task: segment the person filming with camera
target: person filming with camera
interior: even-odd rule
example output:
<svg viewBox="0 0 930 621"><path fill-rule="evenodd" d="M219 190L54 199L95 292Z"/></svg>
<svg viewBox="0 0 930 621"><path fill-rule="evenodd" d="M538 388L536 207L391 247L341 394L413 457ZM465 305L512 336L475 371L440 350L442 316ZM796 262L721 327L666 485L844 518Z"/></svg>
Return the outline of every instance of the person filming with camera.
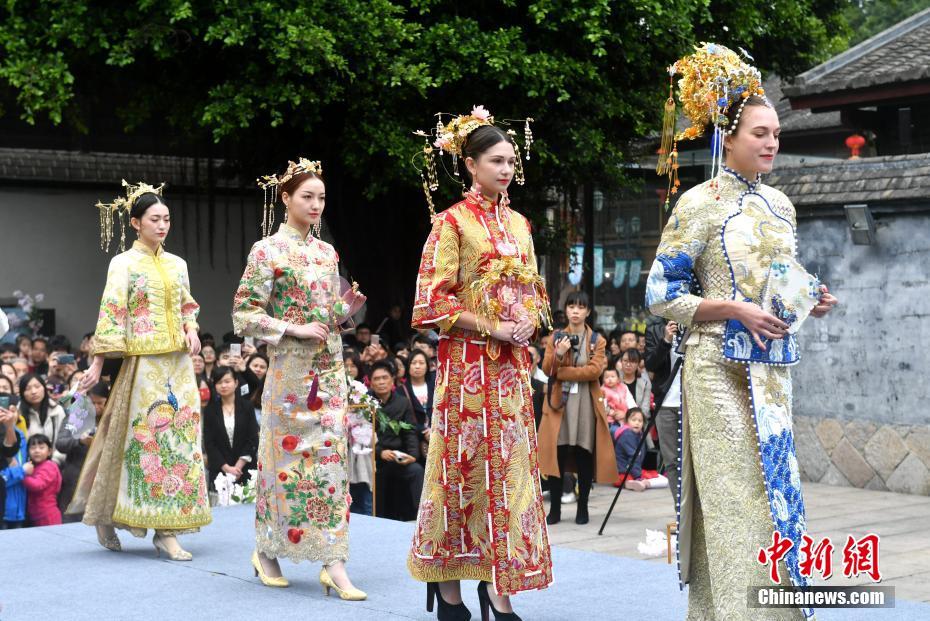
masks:
<svg viewBox="0 0 930 621"><path fill-rule="evenodd" d="M606 366L606 340L585 323L590 313L590 303L585 292L574 292L567 298L564 309L568 322L568 327L555 333L546 348L542 368L549 379L538 436L540 472L548 477L551 504L546 523L553 525L561 520L562 477L564 472L576 472L579 490L575 523L588 524L588 500L593 480L609 484L615 480L617 467L599 380Z"/></svg>

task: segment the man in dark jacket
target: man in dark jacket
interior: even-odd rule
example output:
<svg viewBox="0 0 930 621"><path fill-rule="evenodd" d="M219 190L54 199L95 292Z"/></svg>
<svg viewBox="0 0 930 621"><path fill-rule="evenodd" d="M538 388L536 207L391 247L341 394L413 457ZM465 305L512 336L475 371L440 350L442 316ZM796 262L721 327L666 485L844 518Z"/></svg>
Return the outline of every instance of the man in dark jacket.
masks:
<svg viewBox="0 0 930 621"><path fill-rule="evenodd" d="M680 467L678 449L678 438L679 420L681 415L680 368L674 381L668 389L668 396L663 390L668 382L674 360L679 356L674 350L674 343L679 329L675 322L658 322L648 327L646 333L646 351L645 366L648 371L654 373L652 385L654 398L658 409L656 416L656 427L658 432L659 446L672 494L677 504L678 493L680 481Z"/></svg>
<svg viewBox="0 0 930 621"><path fill-rule="evenodd" d="M394 392L396 371L391 361L381 360L372 365L369 376L372 394L380 401L382 413L390 422L386 427L379 426L375 451L378 483L377 490L378 499L377 509L380 516L405 520L415 519L423 485L424 473L423 467L418 463L419 443L416 428L416 420L411 403L404 395ZM385 504L385 491L387 486L402 493Z"/></svg>

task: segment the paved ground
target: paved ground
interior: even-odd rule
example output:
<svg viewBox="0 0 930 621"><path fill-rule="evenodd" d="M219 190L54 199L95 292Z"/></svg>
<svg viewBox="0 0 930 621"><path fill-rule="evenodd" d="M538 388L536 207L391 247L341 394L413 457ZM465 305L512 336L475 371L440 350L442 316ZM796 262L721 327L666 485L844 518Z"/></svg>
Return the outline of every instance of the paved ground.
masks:
<svg viewBox="0 0 930 621"><path fill-rule="evenodd" d="M829 535L834 545L834 576L826 584L850 584L869 583L869 579L848 580L842 576L842 548L849 534L857 538L871 532L880 535L880 569L884 578L882 584L894 586L896 597L921 602L930 602L930 500L926 497L809 483L803 483L811 537L818 540ZM667 488L639 493L624 490L602 537L596 535L616 490L607 486L596 486L592 493L590 509L591 521L586 527L574 524L574 505L563 505L563 522L550 528L550 537L554 545L639 559L665 564L667 557L649 558L637 552L637 544L645 540L646 528L664 531L666 524L674 520L674 510L671 495Z"/></svg>

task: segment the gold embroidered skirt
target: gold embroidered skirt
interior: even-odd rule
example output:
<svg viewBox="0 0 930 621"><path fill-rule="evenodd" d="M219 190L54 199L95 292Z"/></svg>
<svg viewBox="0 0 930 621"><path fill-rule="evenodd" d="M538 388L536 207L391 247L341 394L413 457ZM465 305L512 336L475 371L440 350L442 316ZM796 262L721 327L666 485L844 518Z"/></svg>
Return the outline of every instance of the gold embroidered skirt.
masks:
<svg viewBox="0 0 930 621"><path fill-rule="evenodd" d="M726 361L721 354L721 336L700 335L699 343L688 346L682 375L685 406L683 413L681 521L679 525L679 539L682 579L690 584L688 621L717 620L795 620L804 618L799 609L750 609L747 605L747 587L771 585L768 567L756 561L759 549L771 545L773 526L758 450L757 434L750 400L746 366ZM786 567L780 563L782 585L791 586ZM789 373L788 369L771 367L771 373Z"/></svg>
<svg viewBox="0 0 930 621"><path fill-rule="evenodd" d="M192 532L211 522L201 447L200 401L190 356L184 351L156 355L127 357L118 375L83 468L69 513L84 510L84 523L91 525L110 525L129 529L136 535L144 535L147 528L174 533Z"/></svg>

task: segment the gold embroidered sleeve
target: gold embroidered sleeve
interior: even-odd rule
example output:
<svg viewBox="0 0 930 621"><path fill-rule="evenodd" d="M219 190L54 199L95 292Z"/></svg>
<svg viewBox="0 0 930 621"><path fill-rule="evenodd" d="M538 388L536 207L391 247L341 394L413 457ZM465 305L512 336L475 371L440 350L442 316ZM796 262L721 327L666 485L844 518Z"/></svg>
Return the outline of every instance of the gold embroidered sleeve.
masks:
<svg viewBox="0 0 930 621"><path fill-rule="evenodd" d="M447 212L436 217L433 226L422 253L416 288L416 295L412 323L413 327L420 329L437 328L444 332L449 330L465 308L456 296L461 286L458 279L459 267L459 233L454 219Z"/></svg>
<svg viewBox="0 0 930 621"><path fill-rule="evenodd" d="M92 347L92 354L110 357L121 357L127 350L127 328L129 284L129 270L121 254L111 260L108 271L106 283L102 297Z"/></svg>
<svg viewBox="0 0 930 621"><path fill-rule="evenodd" d="M686 193L679 200L663 232L655 260L650 271L646 288L646 305L652 313L689 327L703 298L694 293L697 283L693 267L707 245L709 232L708 219L700 208L700 200L690 199Z"/></svg>

